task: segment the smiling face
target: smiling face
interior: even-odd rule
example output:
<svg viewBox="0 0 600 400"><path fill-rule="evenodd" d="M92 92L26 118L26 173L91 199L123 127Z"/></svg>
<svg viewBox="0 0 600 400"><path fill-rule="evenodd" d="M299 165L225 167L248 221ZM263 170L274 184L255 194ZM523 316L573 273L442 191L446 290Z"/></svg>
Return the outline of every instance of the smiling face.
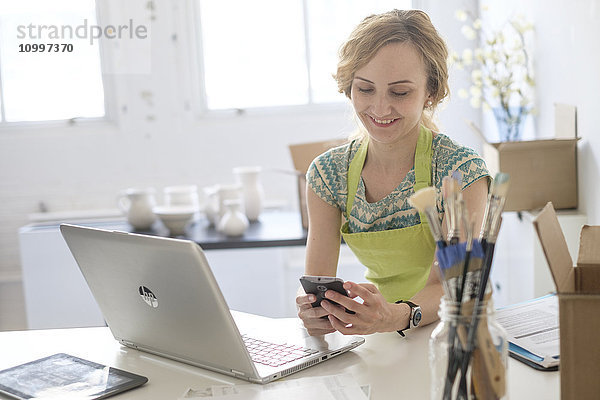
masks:
<svg viewBox="0 0 600 400"><path fill-rule="evenodd" d="M384 143L394 143L406 137L417 133L423 110L429 97L426 87L427 78L425 66L419 53L411 43L407 42L387 44L381 48L367 64L355 72L351 88L351 98L355 111L367 130L371 140Z"/></svg>

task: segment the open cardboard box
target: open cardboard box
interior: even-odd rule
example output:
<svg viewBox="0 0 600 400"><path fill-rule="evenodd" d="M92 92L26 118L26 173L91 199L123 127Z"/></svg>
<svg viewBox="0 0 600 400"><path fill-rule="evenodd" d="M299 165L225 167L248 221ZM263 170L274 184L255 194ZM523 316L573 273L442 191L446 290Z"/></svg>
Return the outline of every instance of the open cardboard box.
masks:
<svg viewBox="0 0 600 400"><path fill-rule="evenodd" d="M511 182L504 209L506 211L520 211L541 209L548 202L553 202L555 209L572 209L578 207L577 168L577 145L576 108L569 105L555 104L555 139L491 143L485 137L471 122L470 126L484 139L483 150L483 157L492 177L499 171L510 174Z"/></svg>
<svg viewBox="0 0 600 400"><path fill-rule="evenodd" d="M298 174L298 183L299 205L303 228L308 229L308 217L306 201L306 173L311 163L317 156L334 147L339 146L347 142L347 139L332 139L332 140L289 145L289 149L291 154L293 165Z"/></svg>
<svg viewBox="0 0 600 400"><path fill-rule="evenodd" d="M581 230L580 243L577 265L574 267L565 239L554 210L553 203L548 203L533 222L550 268L557 289L559 301L560 349L561 399L600 399L600 226L584 225Z"/></svg>

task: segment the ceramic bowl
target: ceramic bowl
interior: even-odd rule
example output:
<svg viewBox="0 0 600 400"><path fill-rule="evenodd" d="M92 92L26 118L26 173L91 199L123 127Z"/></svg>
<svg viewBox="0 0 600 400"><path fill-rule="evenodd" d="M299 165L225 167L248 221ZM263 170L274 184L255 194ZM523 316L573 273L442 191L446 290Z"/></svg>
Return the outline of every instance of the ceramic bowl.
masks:
<svg viewBox="0 0 600 400"><path fill-rule="evenodd" d="M194 216L198 210L192 207L180 206L157 206L152 209L154 214L157 216L169 231L172 236L185 234L185 230L188 224L192 221Z"/></svg>

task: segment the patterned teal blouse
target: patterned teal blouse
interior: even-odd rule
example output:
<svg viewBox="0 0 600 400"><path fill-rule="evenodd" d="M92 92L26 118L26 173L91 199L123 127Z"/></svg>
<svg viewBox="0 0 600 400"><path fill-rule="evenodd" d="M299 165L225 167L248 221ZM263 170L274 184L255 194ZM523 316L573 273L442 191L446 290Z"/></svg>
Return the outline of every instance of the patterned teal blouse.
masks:
<svg viewBox="0 0 600 400"><path fill-rule="evenodd" d="M367 202L365 195L365 187L361 177L348 226L350 232L365 232L395 229L412 226L421 223L418 211L408 203L408 199L414 192L415 174L414 166L407 174L399 186L384 198L374 203ZM359 139L353 141L325 152L313 160L307 172L307 181L310 188L327 203L341 210L342 214L346 214L347 186L347 173L349 164L353 159L360 144ZM472 149L460 145L445 135L437 134L432 141L432 181L438 192L437 210L441 222L444 211L444 203L440 194L443 178L458 170L462 173L462 186L463 190L479 179L490 176L483 159Z"/></svg>

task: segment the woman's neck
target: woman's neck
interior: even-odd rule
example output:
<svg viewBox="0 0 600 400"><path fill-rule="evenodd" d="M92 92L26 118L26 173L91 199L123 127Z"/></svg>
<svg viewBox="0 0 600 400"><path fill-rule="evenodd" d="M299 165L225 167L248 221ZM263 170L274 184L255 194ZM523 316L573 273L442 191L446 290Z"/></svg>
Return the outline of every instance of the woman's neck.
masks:
<svg viewBox="0 0 600 400"><path fill-rule="evenodd" d="M365 167L368 163L374 169L382 171L396 171L401 170L405 173L413 166L417 142L418 141L420 130L418 125L410 134L392 143L383 143L370 139Z"/></svg>

